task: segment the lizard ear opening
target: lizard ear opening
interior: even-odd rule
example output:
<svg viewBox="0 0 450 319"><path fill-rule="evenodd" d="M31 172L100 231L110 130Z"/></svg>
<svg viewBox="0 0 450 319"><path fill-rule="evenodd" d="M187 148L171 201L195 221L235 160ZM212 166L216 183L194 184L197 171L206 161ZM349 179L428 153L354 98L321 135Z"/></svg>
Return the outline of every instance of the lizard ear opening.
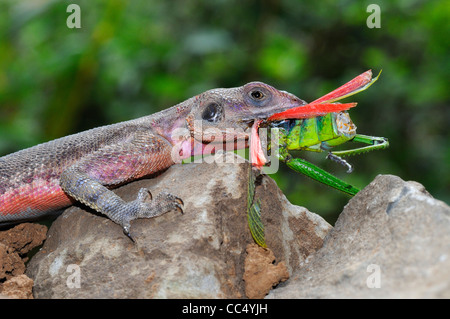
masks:
<svg viewBox="0 0 450 319"><path fill-rule="evenodd" d="M206 106L201 115L202 119L208 122L215 123L222 121L224 118L224 111L222 106L215 102L211 102Z"/></svg>

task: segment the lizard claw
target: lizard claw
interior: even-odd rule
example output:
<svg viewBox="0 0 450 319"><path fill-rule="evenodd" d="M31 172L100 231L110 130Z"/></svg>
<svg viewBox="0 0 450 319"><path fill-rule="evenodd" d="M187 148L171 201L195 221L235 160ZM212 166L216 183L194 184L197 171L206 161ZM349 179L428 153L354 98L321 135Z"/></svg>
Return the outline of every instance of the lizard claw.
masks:
<svg viewBox="0 0 450 319"><path fill-rule="evenodd" d="M130 232L130 231L129 227L124 226L123 229L124 234L134 243L136 243L135 239L132 236Z"/></svg>
<svg viewBox="0 0 450 319"><path fill-rule="evenodd" d="M184 203L181 198L174 196L175 197L174 199L176 203L175 202L176 210L178 211L182 214L184 214L184 210L183 209Z"/></svg>

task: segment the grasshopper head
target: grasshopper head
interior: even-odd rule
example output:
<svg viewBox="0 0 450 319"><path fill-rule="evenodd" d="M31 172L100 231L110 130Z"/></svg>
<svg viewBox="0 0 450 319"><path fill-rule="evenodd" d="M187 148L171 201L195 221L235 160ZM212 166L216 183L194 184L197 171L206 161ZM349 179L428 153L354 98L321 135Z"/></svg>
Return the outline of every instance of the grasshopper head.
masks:
<svg viewBox="0 0 450 319"><path fill-rule="evenodd" d="M348 113L349 112L340 112L336 114L336 126L337 132L339 135L343 135L349 139L353 138L356 134L356 126L352 121Z"/></svg>

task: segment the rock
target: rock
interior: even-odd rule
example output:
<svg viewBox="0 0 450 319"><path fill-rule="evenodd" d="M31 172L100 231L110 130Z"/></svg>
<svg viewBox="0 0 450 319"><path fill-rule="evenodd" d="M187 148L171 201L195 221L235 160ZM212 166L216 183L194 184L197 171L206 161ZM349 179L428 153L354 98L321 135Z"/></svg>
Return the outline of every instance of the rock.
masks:
<svg viewBox="0 0 450 319"><path fill-rule="evenodd" d="M141 187L148 187L155 196L164 189L184 199L184 214L175 211L156 218L132 221L131 232L137 243L133 243L123 233L121 227L102 216L78 207L70 207L53 224L48 233L48 238L40 252L30 262L26 273L35 281L34 298L245 298L244 275L245 248L253 241L248 227L246 213L248 173L249 164L230 152L226 158L232 164L215 162L172 166L160 176L131 183L115 190L125 201L133 200ZM256 187L256 196L261 199L262 219L265 226L266 243L273 252L277 262L284 262L289 272L301 265L309 255L321 247L324 237L332 227L318 216L300 207L290 204L271 178L263 175Z"/></svg>
<svg viewBox="0 0 450 319"><path fill-rule="evenodd" d="M271 288L281 282L286 281L289 277L289 273L284 262L277 263L279 264L274 266L275 258L273 252L269 249L265 249L255 244L249 244L247 247L247 256L245 260L245 270L243 278L246 284L245 287L246 296L251 299L261 299L269 292Z"/></svg>
<svg viewBox="0 0 450 319"><path fill-rule="evenodd" d="M0 289L1 287L1 282L6 279L10 279L11 277L23 274L25 271L25 266L24 262L17 252L16 252L10 247L0 243Z"/></svg>
<svg viewBox="0 0 450 319"><path fill-rule="evenodd" d="M348 203L339 217L333 230L328 233L322 248L309 258L305 266L294 272L285 286L271 291L267 298L450 298L450 207L427 193L423 186L416 182L406 182L395 176L379 176Z"/></svg>
<svg viewBox="0 0 450 319"><path fill-rule="evenodd" d="M46 237L47 227L42 225L29 223L23 223L5 231L0 231L0 286L3 280L8 279L14 276L22 275L25 271L25 263L29 258L25 255L34 248L42 244Z"/></svg>
<svg viewBox="0 0 450 319"><path fill-rule="evenodd" d="M25 263L28 259L27 254L34 248L42 244L46 237L47 227L42 225L29 223L23 223L5 231L0 231L0 292L4 297L15 298L28 299L32 298L32 292L33 281L24 275L25 269Z"/></svg>
<svg viewBox="0 0 450 319"><path fill-rule="evenodd" d="M30 223L22 223L8 230L0 232L0 243L1 243L11 248L20 255L24 255L30 251L34 248L42 244L45 239L46 239L47 227L43 225Z"/></svg>
<svg viewBox="0 0 450 319"><path fill-rule="evenodd" d="M33 280L23 274L18 276L13 277L5 282L2 286L1 294L5 297L16 299L33 299L32 292Z"/></svg>

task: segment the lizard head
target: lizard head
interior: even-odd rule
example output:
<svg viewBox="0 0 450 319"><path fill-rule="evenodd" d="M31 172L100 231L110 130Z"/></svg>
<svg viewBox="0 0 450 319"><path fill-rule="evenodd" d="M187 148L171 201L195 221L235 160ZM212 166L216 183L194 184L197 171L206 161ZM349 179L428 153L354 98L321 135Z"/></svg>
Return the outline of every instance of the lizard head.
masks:
<svg viewBox="0 0 450 319"><path fill-rule="evenodd" d="M276 113L281 112L290 108L305 105L306 102L291 94L284 91L280 91L271 86L261 82L252 82L240 87L225 89L215 89L207 91L195 97L195 103L186 119L192 137L203 143L216 142L234 141L242 139L248 140L250 133L250 128L255 120L263 120Z"/></svg>

